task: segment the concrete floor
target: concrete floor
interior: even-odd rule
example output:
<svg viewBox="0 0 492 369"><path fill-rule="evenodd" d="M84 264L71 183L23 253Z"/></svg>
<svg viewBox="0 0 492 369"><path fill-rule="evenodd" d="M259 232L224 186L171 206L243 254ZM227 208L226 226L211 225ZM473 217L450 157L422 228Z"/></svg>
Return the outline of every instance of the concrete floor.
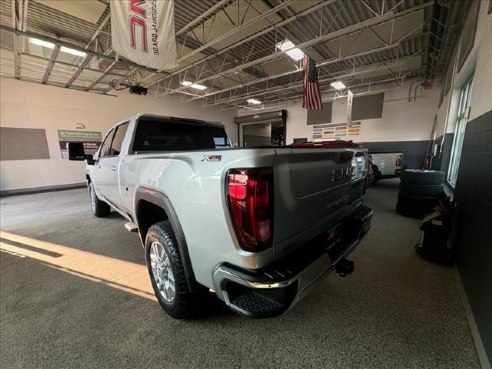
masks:
<svg viewBox="0 0 492 369"><path fill-rule="evenodd" d="M232 313L214 299L204 307L206 317L192 321L175 321L163 313L153 297L144 265L144 257L137 236L124 230L122 218L115 214L101 220L91 216L86 190L76 190L1 198L0 319L0 368L131 368L148 367L171 368L430 368L479 368L453 269L439 266L418 258L413 248L418 238L418 221L396 215L394 211L397 189L397 181L382 181L368 192L365 202L375 210L372 230L352 256L356 269L352 276L343 279L332 275L325 279L314 293L283 316L266 320L251 320Z"/></svg>

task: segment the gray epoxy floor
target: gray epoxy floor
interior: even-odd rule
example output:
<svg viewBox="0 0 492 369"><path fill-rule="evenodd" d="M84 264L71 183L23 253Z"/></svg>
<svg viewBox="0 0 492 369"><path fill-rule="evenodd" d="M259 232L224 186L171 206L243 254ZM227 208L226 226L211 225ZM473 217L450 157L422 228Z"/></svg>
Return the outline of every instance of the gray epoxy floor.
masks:
<svg viewBox="0 0 492 369"><path fill-rule="evenodd" d="M331 275L323 281L315 292L283 316L266 320L250 320L232 313L212 299L204 308L206 317L192 321L176 321L165 315L153 298L145 271L143 254L136 235L124 231L124 220L115 213L102 221L91 216L86 190L76 190L1 198L2 251L0 255L0 368L7 368L241 368L479 368L456 282L454 269L442 267L420 259L412 249L418 238L418 221L396 215L394 211L397 189L397 181L384 181L368 191L365 202L376 210L372 230L352 256L356 269L352 276L341 278Z"/></svg>

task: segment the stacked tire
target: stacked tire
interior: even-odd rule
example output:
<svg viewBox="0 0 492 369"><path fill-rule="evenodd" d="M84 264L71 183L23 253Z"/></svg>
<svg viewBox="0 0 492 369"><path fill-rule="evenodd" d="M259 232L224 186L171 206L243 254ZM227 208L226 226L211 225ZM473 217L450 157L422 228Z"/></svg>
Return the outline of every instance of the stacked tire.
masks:
<svg viewBox="0 0 492 369"><path fill-rule="evenodd" d="M399 188L398 201L396 205L396 209L397 213L408 217L417 218L422 218L433 210L434 207L438 205L439 201L445 199L446 195L444 191L444 180L445 174L441 171L417 170L405 170L401 172L400 177L401 182Z"/></svg>

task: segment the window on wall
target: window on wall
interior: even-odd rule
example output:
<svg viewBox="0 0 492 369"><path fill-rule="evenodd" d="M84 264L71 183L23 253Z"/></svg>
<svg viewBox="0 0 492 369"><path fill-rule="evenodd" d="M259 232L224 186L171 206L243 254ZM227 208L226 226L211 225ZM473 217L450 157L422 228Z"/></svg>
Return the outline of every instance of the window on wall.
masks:
<svg viewBox="0 0 492 369"><path fill-rule="evenodd" d="M466 124L468 117L471 98L471 91L473 79L470 79L463 87L461 91L457 118L450 164L448 174L448 182L454 187L456 184L462 149L465 133Z"/></svg>

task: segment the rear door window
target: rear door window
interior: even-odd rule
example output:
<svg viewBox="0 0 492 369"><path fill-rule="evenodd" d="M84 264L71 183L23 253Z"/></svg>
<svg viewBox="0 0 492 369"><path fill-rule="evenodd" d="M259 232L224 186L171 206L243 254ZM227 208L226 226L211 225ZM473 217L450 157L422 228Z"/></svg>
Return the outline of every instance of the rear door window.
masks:
<svg viewBox="0 0 492 369"><path fill-rule="evenodd" d="M230 146L226 133L223 127L218 127L206 125L198 123L182 123L160 119L153 119L144 117L138 121L132 148L134 152L201 150L208 150L225 148L229 148Z"/></svg>
<svg viewBox="0 0 492 369"><path fill-rule="evenodd" d="M118 156L120 153L122 148L122 144L125 137L129 122L127 122L118 126L116 132L112 141L110 152L110 156Z"/></svg>
<svg viewBox="0 0 492 369"><path fill-rule="evenodd" d="M105 139L101 145L99 157L105 157L110 156L110 152L111 142L112 142L115 131L114 127L108 134Z"/></svg>

